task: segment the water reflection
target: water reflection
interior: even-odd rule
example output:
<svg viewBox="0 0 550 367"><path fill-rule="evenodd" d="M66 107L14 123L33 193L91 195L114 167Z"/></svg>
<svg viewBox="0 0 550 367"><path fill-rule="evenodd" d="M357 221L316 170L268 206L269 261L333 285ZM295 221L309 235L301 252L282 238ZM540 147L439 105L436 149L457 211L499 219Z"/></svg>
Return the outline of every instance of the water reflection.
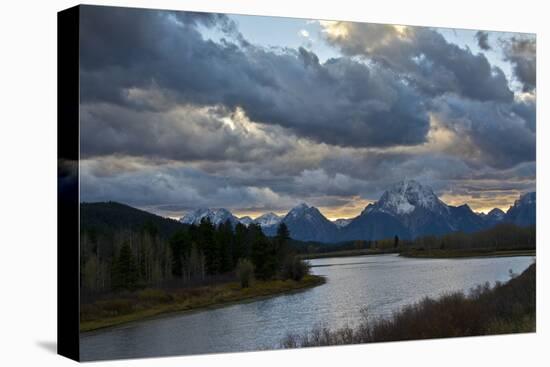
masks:
<svg viewBox="0 0 550 367"><path fill-rule="evenodd" d="M446 292L469 289L484 282L506 281L509 277L509 270L519 274L534 261L531 257L480 258L468 259L414 259L402 258L395 255L380 255L342 258L311 259L312 271L327 278L326 284L309 290L248 303L238 304L216 309L170 316L81 335L81 354L83 360L107 359L187 354L245 351L278 347L280 340L288 333L302 333L319 324L332 328L355 324L359 321L361 308L368 307L369 313L375 316L387 316L405 305L418 301L426 296L436 297Z"/></svg>

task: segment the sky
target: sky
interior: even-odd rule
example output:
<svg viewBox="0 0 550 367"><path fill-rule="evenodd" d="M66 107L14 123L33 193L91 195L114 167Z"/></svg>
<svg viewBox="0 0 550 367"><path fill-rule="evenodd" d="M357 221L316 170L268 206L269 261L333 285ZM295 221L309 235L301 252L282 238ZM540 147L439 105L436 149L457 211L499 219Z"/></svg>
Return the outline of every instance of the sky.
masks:
<svg viewBox="0 0 550 367"><path fill-rule="evenodd" d="M395 182L411 178L431 187L447 205L469 204L473 210L486 212L496 207L506 210L523 193L535 190L536 164L536 37L528 34L302 19L84 6L81 12L80 89L81 202L118 201L165 216L177 217L194 208L227 208L237 215L255 216L270 211L283 214L301 202L316 206L330 219L355 217Z"/></svg>

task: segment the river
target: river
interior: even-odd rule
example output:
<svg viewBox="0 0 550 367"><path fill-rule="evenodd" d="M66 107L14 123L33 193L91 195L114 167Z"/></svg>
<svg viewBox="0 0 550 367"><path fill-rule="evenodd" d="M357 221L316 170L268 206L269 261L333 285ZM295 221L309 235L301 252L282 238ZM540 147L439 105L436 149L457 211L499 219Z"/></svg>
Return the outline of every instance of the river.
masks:
<svg viewBox="0 0 550 367"><path fill-rule="evenodd" d="M179 314L133 323L118 327L82 334L80 340L82 360L95 360L245 351L276 348L287 333L303 333L318 325L336 328L347 325L353 326L360 320L360 309L366 306L371 316L387 316L405 305L418 301L426 296L436 297L446 292L460 290L467 291L475 286L487 282L506 281L510 278L509 271L520 273L534 261L533 257L510 257L451 259L423 259L405 258L394 255L329 258L310 260L313 273L327 277L326 284L300 292L208 310Z"/></svg>

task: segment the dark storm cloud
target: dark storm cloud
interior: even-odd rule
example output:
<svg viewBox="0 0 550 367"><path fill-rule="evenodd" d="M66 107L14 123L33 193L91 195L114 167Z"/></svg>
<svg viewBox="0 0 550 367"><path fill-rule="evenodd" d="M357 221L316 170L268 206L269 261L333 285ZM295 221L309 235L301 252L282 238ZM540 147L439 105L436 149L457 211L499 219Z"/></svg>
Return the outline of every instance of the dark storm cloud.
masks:
<svg viewBox="0 0 550 367"><path fill-rule="evenodd" d="M483 101L494 100L509 102L513 99L513 92L509 89L507 80L501 69L491 66L484 54L474 54L469 50L447 42L443 36L433 29L418 27L408 27L401 30L393 26L387 25L341 22L329 26L325 35L328 42L339 48L346 54L352 56L363 56L401 73L420 89L432 96L451 92L469 98ZM343 27L344 30L331 32L330 27Z"/></svg>
<svg viewBox="0 0 550 367"><path fill-rule="evenodd" d="M435 102L436 113L441 122L464 139L470 139L479 152L473 152L473 159L497 168L508 168L522 162L534 161L536 154L535 146L536 142L535 134L528 122L513 109L518 105L510 105L493 102L481 102L462 99L451 95L438 98ZM520 111L517 106L517 112L524 113Z"/></svg>
<svg viewBox="0 0 550 367"><path fill-rule="evenodd" d="M286 210L302 201L319 206L339 206L359 199L375 201L388 186L407 177L432 186L439 193L455 192L480 197L483 190L506 191L533 188L535 180L535 93L514 97L501 70L491 67L485 56L449 43L436 31L424 28L400 30L392 26L345 24L349 29L346 38L326 37L346 55L321 63L316 54L305 49L268 48L248 43L230 18L217 14L83 7L81 26L81 105L82 201L115 200L164 213L203 207L226 207L230 209ZM514 65L524 63L525 44L507 56ZM203 34L215 34L216 41L207 40Z"/></svg>
<svg viewBox="0 0 550 367"><path fill-rule="evenodd" d="M513 104L512 108L515 113L524 119L527 127L534 133L536 132L536 100L535 96L528 96L522 100L518 100Z"/></svg>
<svg viewBox="0 0 550 367"><path fill-rule="evenodd" d="M267 126L261 129L252 127L246 117L240 111L229 111L223 107L198 108L191 106L183 106L167 111L158 111L138 110L107 103L95 103L81 106L81 157L86 158L97 156L106 156L114 154L159 159L187 161L200 160L213 160L258 161L264 159L272 159L288 151L294 142L290 134L285 134L279 126Z"/></svg>
<svg viewBox="0 0 550 367"><path fill-rule="evenodd" d="M488 38L488 32L482 31L477 31L475 35L475 37L478 43L478 45L481 49L486 51L491 49L491 46L489 45Z"/></svg>
<svg viewBox="0 0 550 367"><path fill-rule="evenodd" d="M524 36L513 37L507 40L501 40L505 58L512 63L514 74L519 81L523 84L523 90L526 92L534 90L536 87L536 38L533 36Z"/></svg>
<svg viewBox="0 0 550 367"><path fill-rule="evenodd" d="M284 49L272 50L237 42L242 46L225 40L218 43L203 39L196 27L194 16L173 17L169 14L138 10L119 12L106 11L102 8L86 8L82 25L82 65L81 74L83 103L104 101L139 108L156 109L166 107L138 105L128 97L132 90L160 87L176 101L198 105L223 105L231 109L241 106L252 121L286 127L301 135L317 141L344 146L378 146L419 144L424 141L429 127L429 123L422 96L393 72L343 58L330 60L320 65L316 55L303 49L296 50ZM225 17L221 16L210 22L200 21L208 26L218 24ZM235 34L235 30L225 25L226 20L219 29Z"/></svg>
<svg viewBox="0 0 550 367"><path fill-rule="evenodd" d="M155 44L158 42L162 43L162 37L167 36L170 31L177 31L183 35L190 32L192 37L198 36L197 27L202 25L207 28L219 28L222 32L233 35L239 34L235 24L224 14L192 12L176 12L148 9L109 7L83 5L81 9L80 26L80 39L84 46L80 48L80 65L86 69L94 69L106 66L115 67L127 67L132 61L134 66L158 56L153 52L149 53L156 45L160 48L172 45L172 40L168 38L166 44Z"/></svg>
<svg viewBox="0 0 550 367"><path fill-rule="evenodd" d="M474 162L500 168L511 167L522 162L535 161L535 97L531 95L516 99L501 68L491 66L484 54L475 54L468 49L450 43L436 30L426 28L342 22L332 22L325 26L325 39L349 56L359 56L401 75L426 96L425 104L428 110L436 113L442 123L456 135L455 142L457 147L445 150L470 164ZM534 40L527 38L513 38L506 43L507 57L515 66L514 71L525 86L534 83ZM486 32L478 32L477 36L481 43L488 40Z"/></svg>
<svg viewBox="0 0 550 367"><path fill-rule="evenodd" d="M501 193L507 190L520 189L527 191L534 189L535 163L522 164L510 169L498 170L486 167L481 168L467 165L459 158L442 154L429 153L421 154L399 154L383 153L371 156L340 152L339 154L322 157L314 167L290 174L274 174L273 168L269 162L249 167L246 163L232 161L220 162L216 169L206 169L201 162L193 166L185 165L156 163L151 161L135 162L123 157L108 157L83 161L81 167L81 197L83 201L102 201L115 199L136 206L152 209L160 213L179 212L198 207L225 207L230 209L287 210L302 201L319 206L339 206L359 198L367 200L376 200L392 184L405 178L414 179L429 185L439 194L449 193L451 188L455 194L487 192ZM105 172L106 167L110 167L109 172Z"/></svg>
<svg viewBox="0 0 550 367"><path fill-rule="evenodd" d="M442 153L431 152L418 154L414 153L383 152L361 155L341 155L328 157L320 164L330 177L339 173L352 179L354 183L361 182L363 186L355 192L367 199L375 199L393 183L408 179L414 179L432 185L436 189L441 188L438 183L470 176L474 168L467 165L461 158Z"/></svg>
<svg viewBox="0 0 550 367"><path fill-rule="evenodd" d="M199 207L225 207L230 208L241 207L286 208L294 204L294 200L283 194L277 194L267 187L249 186L236 182L233 178L220 175L208 174L196 169L187 167L164 165L142 165L139 170L122 170L107 176L103 176L97 172L102 171L104 162L95 160L82 160L81 165L81 200L85 202L103 201L115 199L132 205L141 207L150 206L157 207L170 206L172 210L186 210Z"/></svg>
<svg viewBox="0 0 550 367"><path fill-rule="evenodd" d="M536 190L536 162L525 162L508 169L492 169L485 167L477 171L473 171L469 178L460 178L464 181L468 181L481 183L486 182L491 183L484 186L487 189L491 190L495 187L501 187L505 186L510 187L514 186L520 189L524 192Z"/></svg>

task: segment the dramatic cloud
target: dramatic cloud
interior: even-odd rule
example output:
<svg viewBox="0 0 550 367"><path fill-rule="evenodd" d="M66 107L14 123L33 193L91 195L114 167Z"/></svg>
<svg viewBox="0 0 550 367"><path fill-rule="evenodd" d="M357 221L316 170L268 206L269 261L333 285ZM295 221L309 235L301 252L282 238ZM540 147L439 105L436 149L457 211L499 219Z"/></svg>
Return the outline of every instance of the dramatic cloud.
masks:
<svg viewBox="0 0 550 367"><path fill-rule="evenodd" d="M484 101L490 100L511 101L513 96L504 73L499 68L491 66L484 54L474 54L469 50L447 42L441 34L429 28L385 25L345 22L325 22L325 36L328 42L340 48L343 53L352 56L362 56L398 72L423 91L433 96L451 92L469 98Z"/></svg>
<svg viewBox="0 0 550 367"><path fill-rule="evenodd" d="M534 190L536 173L535 156L535 134L536 128L535 39L527 36L504 38L488 52L477 54L450 41L436 29L320 21L322 39L314 39L337 55L322 62L312 48L291 48L251 43L240 31L236 16L213 14L83 6L81 17L81 200L86 201L116 200L166 215L177 216L195 207L225 207L239 214L253 214L268 211L284 212L303 200L333 217L356 215L390 185L408 177L432 186L446 201L455 204L469 203L474 209L486 210L494 206L506 207L522 192ZM295 27L296 46L315 36L312 22ZM497 51L512 67L505 73L490 60ZM489 32L477 32L476 38L482 50L488 50Z"/></svg>
<svg viewBox="0 0 550 367"><path fill-rule="evenodd" d="M273 159L291 149L296 141L296 137L284 132L281 127L259 125L250 121L241 109L230 111L221 106L201 107L181 106L165 111L143 111L106 103L94 103L81 106L81 155L85 157L118 154L132 156L143 156L159 159L188 161L197 160L212 160L257 161L263 159Z"/></svg>
<svg viewBox="0 0 550 367"><path fill-rule="evenodd" d="M466 152L458 152L464 158L497 167L509 167L524 161L535 160L535 125L534 102L527 97L518 101L508 86L508 82L501 69L491 66L483 54L474 54L469 50L450 43L437 31L427 28L341 22L324 22L326 39L350 56L360 56L400 73L423 92L432 97L426 105L459 140L455 139L455 143L468 147ZM534 43L512 38L508 45L508 58L515 57L516 73L527 68L522 65L534 51ZM476 36L481 43L488 40L487 32L478 32Z"/></svg>
<svg viewBox="0 0 550 367"><path fill-rule="evenodd" d="M272 50L250 45L243 47L225 40L221 43L205 40L194 26L197 21L182 23L193 17L170 17L168 13L138 10L123 12L112 12L103 8L85 8L81 32L83 54L81 63L82 99L85 103L98 102L109 102L142 109L169 108L169 104L139 104L132 100L132 90L161 88L167 96L165 102L205 105L223 105L231 109L241 107L251 119L260 123L283 126L316 141L345 146L378 146L418 144L424 141L429 124L422 96L394 73L344 58L332 59L321 65L316 55L301 48L297 50L284 49Z"/></svg>
<svg viewBox="0 0 550 367"><path fill-rule="evenodd" d="M534 37L526 35L523 36L513 37L507 40L502 40L502 46L504 50L505 58L512 63L515 76L523 85L523 92L533 91L536 87L536 41Z"/></svg>
<svg viewBox="0 0 550 367"><path fill-rule="evenodd" d="M155 212L172 211L180 212L198 207L259 208L263 209L276 208L287 208L295 202L289 198L274 192L267 187L237 185L229 178L216 175L210 175L196 169L174 165L141 165L139 170L119 171L106 177L97 174L103 162L95 160L83 160L81 164L81 190L84 194L82 201L103 201L107 197L113 197L120 201L143 207L149 207Z"/></svg>
<svg viewBox="0 0 550 367"><path fill-rule="evenodd" d="M488 32L482 31L477 31L475 35L475 37L478 43L478 45L481 49L486 51L491 49L491 46L489 45L488 38L489 35Z"/></svg>
<svg viewBox="0 0 550 367"><path fill-rule="evenodd" d="M438 98L434 103L437 107L436 115L445 125L465 140L470 140L478 151L472 150L470 158L494 167L503 168L508 168L522 162L534 161L536 152L535 147L536 140L535 134L531 129L528 122L514 111L515 106L490 102L469 101L452 96L447 96Z"/></svg>
<svg viewBox="0 0 550 367"><path fill-rule="evenodd" d="M523 93L525 94L518 95L515 102L512 107L513 111L524 119L528 128L534 133L536 130L536 98L535 94L531 93Z"/></svg>

